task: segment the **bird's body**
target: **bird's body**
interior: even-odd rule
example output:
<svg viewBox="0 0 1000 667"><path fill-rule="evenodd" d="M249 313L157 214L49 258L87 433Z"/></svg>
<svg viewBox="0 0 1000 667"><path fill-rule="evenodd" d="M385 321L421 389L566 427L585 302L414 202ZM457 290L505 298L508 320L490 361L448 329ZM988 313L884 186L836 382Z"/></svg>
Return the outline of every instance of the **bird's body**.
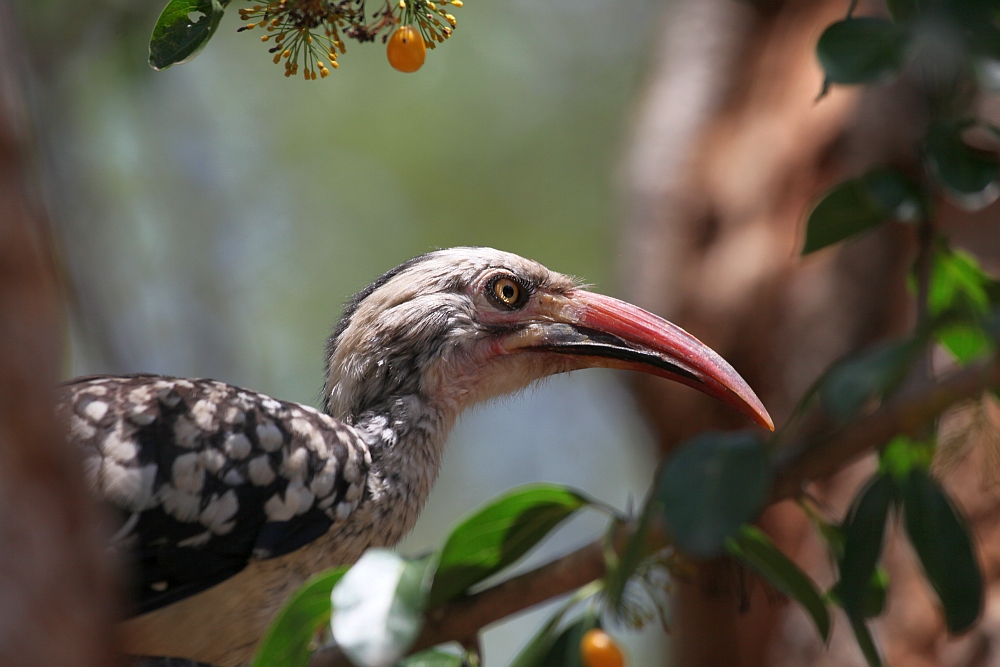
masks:
<svg viewBox="0 0 1000 667"><path fill-rule="evenodd" d="M405 483L384 465L372 472L372 450L357 429L307 406L290 403L216 381L142 375L138 376L84 378L67 385L62 417L83 451L87 479L118 512L120 527L112 545L135 561L134 595L139 616L125 624L125 649L138 654L192 657L222 667L245 662L280 602L314 572L356 560L367 547L394 545L413 525L438 469L438 461L414 457ZM376 440L375 457L383 456Z"/></svg>
<svg viewBox="0 0 1000 667"><path fill-rule="evenodd" d="M368 546L392 546L411 529L437 476L445 439L460 411L473 404L516 391L547 375L593 366L640 369L690 384L737 407L763 426L771 422L754 394L727 364L685 332L633 306L586 291L573 280L521 257L486 248L457 248L423 255L383 275L350 302L328 345L324 412L211 380L190 380L149 375L80 378L65 384L60 413L72 440L80 446L90 486L117 512L121 523L112 543L135 564L136 617L123 623L125 648L133 654L189 658L225 667L246 663L276 609L311 573L356 560Z"/></svg>

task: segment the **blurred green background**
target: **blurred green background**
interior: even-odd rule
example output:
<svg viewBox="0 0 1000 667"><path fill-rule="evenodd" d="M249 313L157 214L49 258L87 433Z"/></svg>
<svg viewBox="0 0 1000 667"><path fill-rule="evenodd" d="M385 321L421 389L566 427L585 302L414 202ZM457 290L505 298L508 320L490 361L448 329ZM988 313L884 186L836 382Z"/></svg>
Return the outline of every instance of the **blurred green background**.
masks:
<svg viewBox="0 0 1000 667"><path fill-rule="evenodd" d="M46 193L76 303L69 374L145 371L216 378L316 405L324 342L345 298L394 265L426 250L456 245L488 245L523 254L613 293L611 269L615 249L616 171L662 6L653 0L469 0L457 14L459 29L413 76L391 70L382 45L349 43L340 69L324 80L285 79L256 33L238 33L235 1L214 39L195 61L157 74L146 65L148 35L165 0L22 0L20 4ZM466 414L451 440L440 480L416 530L401 548L411 553L439 542L451 523L478 503L515 484L542 479L574 484L620 507L642 495L655 465L650 439L615 375L590 371L556 379L520 397ZM541 619L538 612L486 634L488 664L502 665ZM591 538L604 523L597 517L576 522L537 555L536 560ZM625 636L636 665L657 663L662 633L653 626L643 636Z"/></svg>

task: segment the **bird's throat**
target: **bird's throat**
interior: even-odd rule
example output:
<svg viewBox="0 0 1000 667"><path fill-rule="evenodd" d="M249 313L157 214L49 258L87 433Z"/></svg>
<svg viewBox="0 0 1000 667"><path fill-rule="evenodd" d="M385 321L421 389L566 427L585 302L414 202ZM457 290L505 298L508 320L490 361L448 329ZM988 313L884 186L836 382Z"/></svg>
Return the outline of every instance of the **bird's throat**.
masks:
<svg viewBox="0 0 1000 667"><path fill-rule="evenodd" d="M373 510L380 516L375 524L384 526L382 546L390 546L405 536L413 526L438 475L444 443L455 421L454 415L429 404L415 394L394 399L379 409L366 411L351 421L369 447L372 459L368 488Z"/></svg>

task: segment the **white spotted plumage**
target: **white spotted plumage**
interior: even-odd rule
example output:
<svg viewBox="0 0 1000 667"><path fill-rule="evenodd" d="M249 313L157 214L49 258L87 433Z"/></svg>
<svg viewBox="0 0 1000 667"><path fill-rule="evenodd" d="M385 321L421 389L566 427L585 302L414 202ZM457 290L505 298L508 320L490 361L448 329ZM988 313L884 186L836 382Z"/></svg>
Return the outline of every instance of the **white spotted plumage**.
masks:
<svg viewBox="0 0 1000 667"><path fill-rule="evenodd" d="M318 411L210 380L178 380L151 375L117 378L83 378L67 385L61 413L71 435L83 451L87 476L92 486L111 504L122 511L123 523L114 543L135 550L137 536L140 559L155 561L182 548L195 555L233 550L232 541L225 541L235 532L242 534L244 557L225 571L234 575L253 558L269 558L299 548L328 530L329 526L345 522L362 497L371 458L366 444L355 430ZM155 609L163 601L170 602L177 587L193 590L217 583L213 578L191 586L198 573L168 573L139 564L154 573L142 581L140 612ZM284 525L311 512L316 514L302 525ZM308 540L293 533L305 530Z"/></svg>

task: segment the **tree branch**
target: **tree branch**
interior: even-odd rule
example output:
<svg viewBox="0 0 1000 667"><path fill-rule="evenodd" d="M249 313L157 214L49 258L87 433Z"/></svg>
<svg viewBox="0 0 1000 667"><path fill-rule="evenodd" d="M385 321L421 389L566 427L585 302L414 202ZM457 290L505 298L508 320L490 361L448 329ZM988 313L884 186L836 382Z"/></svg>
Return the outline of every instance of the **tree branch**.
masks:
<svg viewBox="0 0 1000 667"><path fill-rule="evenodd" d="M476 635L483 628L504 618L551 599L575 590L603 576L605 569L602 540L598 540L569 554L522 575L512 578L482 592L456 600L430 613L425 626L411 650L415 652L450 641L461 641ZM351 667L350 663L335 646L315 652L310 662L310 667Z"/></svg>
<svg viewBox="0 0 1000 667"><path fill-rule="evenodd" d="M802 436L781 450L775 459L776 473L768 503L775 503L798 494L805 483L828 476L872 449L886 443L896 434L913 434L951 405L961 400L975 397L1000 382L1000 360L992 360L988 363L968 367L938 382L928 383L903 391L869 416L864 417L823 438ZM431 613L411 652L416 652L448 641L462 641L491 624L550 599L566 594L604 575L603 540L597 540L563 557L479 593L453 602ZM309 667L351 667L350 663L335 646L316 651Z"/></svg>
<svg viewBox="0 0 1000 667"><path fill-rule="evenodd" d="M806 438L783 449L775 461L776 474L770 497L772 503L798 494L806 482L826 477L874 448L886 443L897 434L915 434L933 418L958 401L976 397L991 387L1000 384L1000 358L989 362L968 367L937 382L929 382L899 393L871 415L861 418L824 438Z"/></svg>

